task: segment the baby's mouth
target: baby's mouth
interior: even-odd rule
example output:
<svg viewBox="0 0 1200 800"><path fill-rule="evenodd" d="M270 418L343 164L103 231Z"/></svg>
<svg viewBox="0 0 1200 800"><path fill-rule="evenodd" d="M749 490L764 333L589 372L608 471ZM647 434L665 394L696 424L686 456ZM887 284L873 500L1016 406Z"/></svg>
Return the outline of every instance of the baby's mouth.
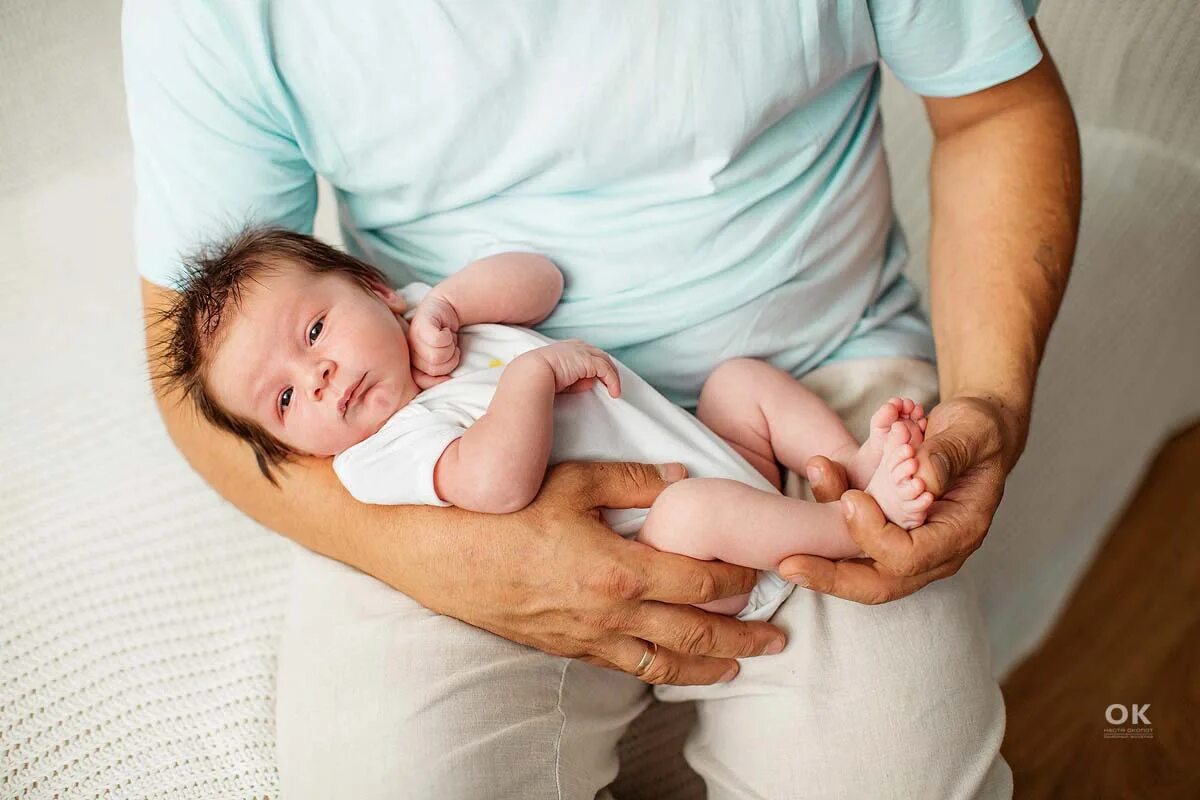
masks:
<svg viewBox="0 0 1200 800"><path fill-rule="evenodd" d="M340 415L344 418L350 405L353 401L356 393L365 379L366 373L364 373L357 382L346 391L339 402L339 409Z"/></svg>

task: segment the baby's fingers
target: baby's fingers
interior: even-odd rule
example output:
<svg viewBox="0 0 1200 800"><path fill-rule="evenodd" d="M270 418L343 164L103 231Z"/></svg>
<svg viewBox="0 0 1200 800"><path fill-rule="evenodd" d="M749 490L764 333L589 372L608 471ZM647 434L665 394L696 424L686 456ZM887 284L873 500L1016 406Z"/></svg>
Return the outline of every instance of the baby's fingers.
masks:
<svg viewBox="0 0 1200 800"><path fill-rule="evenodd" d="M451 372L458 366L460 359L460 349L454 346L445 353L436 353L436 360L431 359L428 350L414 348L412 355L412 367L431 376L445 375Z"/></svg>
<svg viewBox="0 0 1200 800"><path fill-rule="evenodd" d="M413 369L413 378L419 389L424 390L450 379L448 375L444 376L432 376L418 369Z"/></svg>
<svg viewBox="0 0 1200 800"><path fill-rule="evenodd" d="M455 333L448 328L441 326L431 321L424 324L414 325L413 330L414 334L419 341L433 348L444 348L453 346L455 342Z"/></svg>
<svg viewBox="0 0 1200 800"><path fill-rule="evenodd" d="M607 388L611 397L618 398L621 392L620 375L614 364L607 355L593 356L593 360L596 376Z"/></svg>
<svg viewBox="0 0 1200 800"><path fill-rule="evenodd" d="M459 349L454 342L444 346L434 347L422 342L415 342L411 349L415 357L430 365L444 365L453 361L459 356Z"/></svg>
<svg viewBox="0 0 1200 800"><path fill-rule="evenodd" d="M574 383L565 390L566 393L580 393L590 391L594 385L595 379L593 378L584 378Z"/></svg>

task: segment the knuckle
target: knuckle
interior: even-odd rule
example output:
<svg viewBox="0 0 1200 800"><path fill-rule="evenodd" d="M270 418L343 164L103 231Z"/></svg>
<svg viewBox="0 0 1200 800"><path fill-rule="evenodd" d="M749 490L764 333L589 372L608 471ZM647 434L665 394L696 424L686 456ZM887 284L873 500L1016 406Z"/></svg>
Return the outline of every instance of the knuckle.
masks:
<svg viewBox="0 0 1200 800"><path fill-rule="evenodd" d="M681 673L680 666L672 659L663 659L661 654L648 672L640 677L647 683L658 685L663 684L674 684L679 682Z"/></svg>
<svg viewBox="0 0 1200 800"><path fill-rule="evenodd" d="M719 586L714 576L708 570L704 570L699 573L699 577L697 589L700 603L705 603L712 602L721 598Z"/></svg>
<svg viewBox="0 0 1200 800"><path fill-rule="evenodd" d="M595 618L595 623L601 631L612 633L619 633L624 632L630 629L630 615L619 609L611 609L606 611L598 612Z"/></svg>
<svg viewBox="0 0 1200 800"><path fill-rule="evenodd" d="M593 586L603 597L616 598L629 601L639 599L644 593L646 589L644 582L625 565L615 561L602 566L594 572L592 578Z"/></svg>
<svg viewBox="0 0 1200 800"><path fill-rule="evenodd" d="M563 462L552 467L547 478L547 483L552 483L566 491L577 490L586 483L586 467L578 462Z"/></svg>
<svg viewBox="0 0 1200 800"><path fill-rule="evenodd" d="M630 462L620 462L619 467L620 472L619 476L623 483L627 484L632 487L641 487L647 484L648 480L646 470L643 465Z"/></svg>
<svg viewBox="0 0 1200 800"><path fill-rule="evenodd" d="M712 652L716 643L716 634L709 625L701 624L682 634L682 651L702 655Z"/></svg>
<svg viewBox="0 0 1200 800"><path fill-rule="evenodd" d="M889 593L882 590L872 590L867 595L864 601L867 605L877 606L887 602L890 598Z"/></svg>

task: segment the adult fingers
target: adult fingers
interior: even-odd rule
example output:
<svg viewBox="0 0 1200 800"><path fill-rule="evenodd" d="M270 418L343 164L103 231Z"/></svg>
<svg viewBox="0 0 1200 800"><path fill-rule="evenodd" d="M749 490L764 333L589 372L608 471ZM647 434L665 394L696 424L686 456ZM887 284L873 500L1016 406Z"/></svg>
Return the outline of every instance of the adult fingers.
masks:
<svg viewBox="0 0 1200 800"><path fill-rule="evenodd" d="M968 536L964 531L954 535L951 526L943 525L936 527L925 526L907 531L889 522L875 501L864 492L853 490L842 496L843 511L850 534L866 555L879 562L895 574L913 576L927 572L963 554L962 541ZM932 517L944 504L931 512Z"/></svg>
<svg viewBox="0 0 1200 800"><path fill-rule="evenodd" d="M916 591L931 582L955 574L965 561L965 556L953 559L930 571L911 576L897 575L870 559L856 559L833 562L816 556L793 556L788 560L795 572L786 576L803 587L848 600L865 604L877 604L899 599Z"/></svg>
<svg viewBox="0 0 1200 800"><path fill-rule="evenodd" d="M924 440L917 450L917 456L920 464L930 466L923 470L921 476L930 492L936 497L941 497L962 473L976 462L976 452L969 437L961 436L951 430L946 430Z"/></svg>
<svg viewBox="0 0 1200 800"><path fill-rule="evenodd" d="M889 522L872 498L861 491L853 490L844 494L841 501L849 533L871 562L897 578L917 578L938 569L960 557L964 558L974 548L963 546L968 536L949 521L935 521L909 532ZM849 592L860 602L883 602L895 597L900 584L881 581L854 567L838 568L834 562L806 555L793 555L781 562L778 569L780 574L796 583L814 588L814 580L820 585L837 585L836 596L846 596L840 592ZM945 503L934 503L935 513L943 511ZM909 592L918 588L921 584L913 585Z"/></svg>
<svg viewBox="0 0 1200 800"><path fill-rule="evenodd" d="M660 551L641 542L627 542L630 547L643 548L637 557L629 560L629 574L621 576L628 582L624 594L632 599L652 600L676 604L701 604L749 592L757 582L758 573L756 569L718 561L703 561L679 554Z"/></svg>
<svg viewBox="0 0 1200 800"><path fill-rule="evenodd" d="M655 499L669 484L686 477L686 469L682 464L674 463L655 465L627 462L567 462L555 466L550 470L542 489L543 493L558 494L565 504L581 509L612 508L649 508Z"/></svg>
<svg viewBox="0 0 1200 800"><path fill-rule="evenodd" d="M849 487L848 479L843 466L824 456L819 455L810 458L806 465L806 474L814 497L817 502L832 502L837 500Z"/></svg>
<svg viewBox="0 0 1200 800"><path fill-rule="evenodd" d="M707 612L692 605L654 602L643 602L622 632L653 642L678 653L723 658L744 658L779 653L787 640L778 628L766 622L745 622L731 616Z"/></svg>
<svg viewBox="0 0 1200 800"><path fill-rule="evenodd" d="M918 473L935 497L940 497L953 488L962 476L980 465L995 459L1003 448L1003 436L996 410L987 401L962 399L937 406L925 430L925 439L917 449L917 459L921 466Z"/></svg>
<svg viewBox="0 0 1200 800"><path fill-rule="evenodd" d="M636 676L648 684L705 685L732 679L737 673L739 667L734 659L706 657L675 652L661 645L655 650L653 644L636 637L620 637L607 652L605 659L616 665L620 670ZM647 655L650 660L644 667L641 675L637 675L638 668L646 661Z"/></svg>

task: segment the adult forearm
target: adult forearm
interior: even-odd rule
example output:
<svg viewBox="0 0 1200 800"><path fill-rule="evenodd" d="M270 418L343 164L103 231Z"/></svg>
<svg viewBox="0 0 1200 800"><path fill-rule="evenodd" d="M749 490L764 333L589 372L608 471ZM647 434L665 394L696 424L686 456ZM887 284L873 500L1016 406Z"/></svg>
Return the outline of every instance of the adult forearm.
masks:
<svg viewBox="0 0 1200 800"><path fill-rule="evenodd" d="M932 219L930 256L932 321L937 346L942 399L974 395L998 404L1005 422L1009 468L1024 447L1037 370L1064 292L1074 254L1080 210L1080 159L1077 133L1071 108L1049 58L1027 76L1021 92L1001 111L937 135L931 171Z"/></svg>

